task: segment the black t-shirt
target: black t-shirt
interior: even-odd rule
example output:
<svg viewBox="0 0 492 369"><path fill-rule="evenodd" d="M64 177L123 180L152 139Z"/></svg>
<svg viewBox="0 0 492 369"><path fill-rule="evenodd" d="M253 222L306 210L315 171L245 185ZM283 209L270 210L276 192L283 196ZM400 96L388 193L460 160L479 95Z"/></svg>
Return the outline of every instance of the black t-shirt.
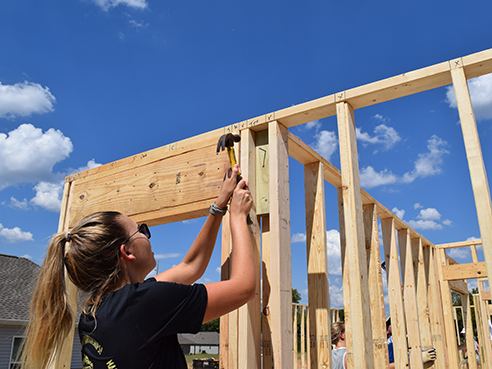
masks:
<svg viewBox="0 0 492 369"><path fill-rule="evenodd" d="M96 320L90 315L81 314L78 330L82 345L83 368L121 369L156 368L187 368L185 359L177 338L177 333L197 333L201 327L207 304L207 291L203 284L187 285L165 282L158 282L153 278L141 283L129 284L107 296L96 311Z"/></svg>

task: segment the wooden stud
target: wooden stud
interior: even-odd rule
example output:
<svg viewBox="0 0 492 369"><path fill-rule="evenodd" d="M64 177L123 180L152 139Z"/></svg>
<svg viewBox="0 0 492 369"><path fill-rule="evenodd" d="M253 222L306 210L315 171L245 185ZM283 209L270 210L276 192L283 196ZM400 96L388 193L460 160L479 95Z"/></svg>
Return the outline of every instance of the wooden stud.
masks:
<svg viewBox="0 0 492 369"><path fill-rule="evenodd" d="M228 280L230 276L231 235L230 234L230 214L226 213L223 218L222 223L222 234L221 241L222 239L221 258L221 280ZM220 318L220 332L221 332L219 340L220 353L219 364L220 369L227 369L229 365L229 313Z"/></svg>
<svg viewBox="0 0 492 369"><path fill-rule="evenodd" d="M384 298L381 265L377 211L376 204L369 204L363 206L365 243L367 252L367 263L369 283L369 290L371 310L374 362L375 367L383 368L389 366L389 360L385 319Z"/></svg>
<svg viewBox="0 0 492 369"><path fill-rule="evenodd" d="M246 304L239 308L239 326L238 347L239 351L238 356L238 368L261 368L261 314L260 285L261 271L260 228L256 214L256 209L254 205L250 213L250 218L254 224L249 225L249 230L255 258L256 289L255 298ZM241 135L240 165L243 177L248 180L252 198L256 199L256 160L255 133L250 130L242 130Z"/></svg>
<svg viewBox="0 0 492 369"><path fill-rule="evenodd" d="M396 368L404 368L408 366L408 350L407 346L405 318L403 306L402 289L402 285L400 279L400 273L399 260L396 239L395 223L394 218L381 219L381 224L385 257L387 279L388 293L391 321L393 336L393 348Z"/></svg>
<svg viewBox="0 0 492 369"><path fill-rule="evenodd" d="M410 365L411 368L423 368L420 337L419 320L417 309L416 292L412 253L412 247L409 230L404 229L398 231L398 242L400 253L400 257L402 268L403 284L404 302L406 322L408 338Z"/></svg>
<svg viewBox="0 0 492 369"><path fill-rule="evenodd" d="M424 247L420 238L411 239L412 255L416 284L417 310L419 322L420 334L420 338L422 350L426 350L433 347L430 327L429 308L427 290L428 286L427 281L427 277L425 269Z"/></svg>
<svg viewBox="0 0 492 369"><path fill-rule="evenodd" d="M271 310L270 304L271 288L270 280L271 276L270 263L270 226L269 215L262 217L262 223L261 221L262 229L262 329L263 342L262 369L273 369L272 339L272 333Z"/></svg>
<svg viewBox="0 0 492 369"><path fill-rule="evenodd" d="M308 298L312 311L309 322L311 334L315 341L310 351L312 365L317 368L331 367L331 339L329 339L331 330L330 323L330 307L327 256L326 221L323 169L323 165L319 162L304 166L305 188L306 228L306 240L308 287Z"/></svg>
<svg viewBox="0 0 492 369"><path fill-rule="evenodd" d="M443 329L441 317L438 282L435 272L435 260L433 247L429 246L424 248L424 264L427 276L429 313L430 325L432 337L432 345L436 350L437 359L435 363L435 369L446 369L445 348L442 336Z"/></svg>
<svg viewBox="0 0 492 369"><path fill-rule="evenodd" d="M348 271L349 290L345 292L344 307L348 299L351 318L351 330L353 346L358 348L352 352L354 368L374 368L374 358L372 338L371 318L366 256L360 184L355 126L352 108L346 102L337 104L337 115L340 146L340 157L342 177L342 189L346 245L345 252L351 263L345 263L345 267ZM347 352L347 362L349 357Z"/></svg>
<svg viewBox="0 0 492 369"><path fill-rule="evenodd" d="M274 367L289 369L293 367L292 358L292 317L291 313L292 295L290 232L290 208L289 185L289 171L287 129L275 121L269 124L270 178L270 264L271 272L270 276L271 292L270 296L272 339L272 348Z"/></svg>
<svg viewBox="0 0 492 369"><path fill-rule="evenodd" d="M449 367L457 369L459 364L456 337L452 314L452 310L451 291L449 285L449 281L442 280L442 266L447 265L447 259L444 249L437 249L437 270L440 277L440 285L442 304L443 314L444 320L443 318L447 351L447 358Z"/></svg>
<svg viewBox="0 0 492 369"><path fill-rule="evenodd" d="M268 136L268 130L267 130L256 133L256 194L255 199L256 212L258 216L269 214L269 159Z"/></svg>
<svg viewBox="0 0 492 369"><path fill-rule="evenodd" d="M474 339L472 319L471 309L468 294L462 296L463 315L463 320L465 329L466 339L466 343L469 361L468 359L468 365L469 369L477 369L477 363L475 359L475 354Z"/></svg>
<svg viewBox="0 0 492 369"><path fill-rule="evenodd" d="M486 266L489 277L489 286L492 286L492 205L489 185L483 159L481 147L474 114L464 69L461 67L451 69L451 73L460 119L467 156L478 219Z"/></svg>

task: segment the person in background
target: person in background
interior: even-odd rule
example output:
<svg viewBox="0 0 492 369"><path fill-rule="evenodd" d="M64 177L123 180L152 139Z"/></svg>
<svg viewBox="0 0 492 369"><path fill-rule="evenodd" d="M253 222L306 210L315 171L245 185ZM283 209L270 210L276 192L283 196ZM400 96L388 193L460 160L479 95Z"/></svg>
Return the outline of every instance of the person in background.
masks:
<svg viewBox="0 0 492 369"><path fill-rule="evenodd" d="M460 338L463 340L461 345L458 346L458 350L463 350L464 360L468 368L469 356L468 352L467 354L466 339L466 332L465 328L463 328L460 333ZM479 344L474 340L475 354L475 358L478 365L480 362L480 355L479 357L480 348Z"/></svg>
<svg viewBox="0 0 492 369"><path fill-rule="evenodd" d="M331 325L331 343L336 346L332 351L332 369L346 369L347 367L346 347L345 326L344 322L336 322Z"/></svg>

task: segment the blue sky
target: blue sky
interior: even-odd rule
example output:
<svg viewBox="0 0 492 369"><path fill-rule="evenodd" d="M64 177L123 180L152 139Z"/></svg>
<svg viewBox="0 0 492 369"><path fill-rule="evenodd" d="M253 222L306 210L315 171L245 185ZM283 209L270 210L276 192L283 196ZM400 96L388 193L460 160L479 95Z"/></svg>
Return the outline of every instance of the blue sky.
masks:
<svg viewBox="0 0 492 369"><path fill-rule="evenodd" d="M465 6L459 1L370 2L286 1L245 2L227 1L80 0L15 0L0 4L0 211L0 253L24 256L40 264L50 237L57 230L62 182L66 175L103 164L237 122L368 83L480 51L492 48L492 2L471 0ZM435 244L480 238L459 121L451 89L445 87L355 111L362 185L369 193ZM307 303L303 179L302 166L291 159L291 213L293 283ZM180 261L202 223L201 219L153 228L152 244L162 270ZM492 170L492 74L469 81L489 182ZM326 197L331 299L333 307L342 307L342 297L336 189L326 184ZM290 129L339 168L336 117L332 117ZM218 246L202 282L219 281L220 250ZM454 251L451 255L461 262L469 262L470 254Z"/></svg>

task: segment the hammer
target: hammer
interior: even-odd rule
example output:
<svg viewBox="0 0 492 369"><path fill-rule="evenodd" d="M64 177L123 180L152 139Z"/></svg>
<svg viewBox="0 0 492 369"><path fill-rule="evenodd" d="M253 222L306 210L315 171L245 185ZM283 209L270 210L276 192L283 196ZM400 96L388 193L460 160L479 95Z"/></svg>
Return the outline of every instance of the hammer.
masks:
<svg viewBox="0 0 492 369"><path fill-rule="evenodd" d="M228 133L221 136L218 141L216 152L217 154L225 149L226 149L229 157L230 162L231 170L237 162L235 155L234 146L234 142L239 142L241 138L239 134L232 133ZM253 223L248 213L247 220L248 225ZM241 181L240 171L237 177L237 182Z"/></svg>

